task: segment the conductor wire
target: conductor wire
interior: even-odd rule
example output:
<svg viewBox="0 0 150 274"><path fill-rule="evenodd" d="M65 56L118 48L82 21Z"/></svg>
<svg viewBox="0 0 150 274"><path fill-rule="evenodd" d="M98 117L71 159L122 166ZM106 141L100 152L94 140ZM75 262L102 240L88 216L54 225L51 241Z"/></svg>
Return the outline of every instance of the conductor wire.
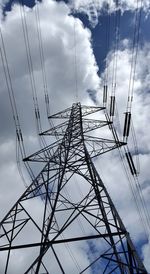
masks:
<svg viewBox="0 0 150 274"><path fill-rule="evenodd" d="M76 31L76 21L74 18L74 62L75 78L75 99L77 103L78 101L78 78L77 63L77 46Z"/></svg>

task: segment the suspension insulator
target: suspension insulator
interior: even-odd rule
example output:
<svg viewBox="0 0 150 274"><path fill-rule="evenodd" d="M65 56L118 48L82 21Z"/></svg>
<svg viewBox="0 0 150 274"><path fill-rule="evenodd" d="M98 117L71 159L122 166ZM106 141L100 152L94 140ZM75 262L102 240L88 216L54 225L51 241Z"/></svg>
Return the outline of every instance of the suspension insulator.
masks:
<svg viewBox="0 0 150 274"><path fill-rule="evenodd" d="M37 111L38 119L40 119L40 112L38 108Z"/></svg>
<svg viewBox="0 0 150 274"><path fill-rule="evenodd" d="M36 108L35 110L35 116L37 120L38 118L38 116Z"/></svg>
<svg viewBox="0 0 150 274"><path fill-rule="evenodd" d="M47 102L49 105L49 96L47 94Z"/></svg>
<svg viewBox="0 0 150 274"><path fill-rule="evenodd" d="M106 104L107 102L107 85L104 85L103 94L103 104Z"/></svg>
<svg viewBox="0 0 150 274"><path fill-rule="evenodd" d="M18 141L20 142L20 136L18 130L16 130L16 133Z"/></svg>
<svg viewBox="0 0 150 274"><path fill-rule="evenodd" d="M20 136L21 142L23 142L23 136L21 130L21 128L19 132Z"/></svg>
<svg viewBox="0 0 150 274"><path fill-rule="evenodd" d="M115 96L111 96L110 100L111 98L110 103L110 116L114 116L115 112Z"/></svg>
<svg viewBox="0 0 150 274"><path fill-rule="evenodd" d="M137 171L134 164L132 157L130 152L126 152L128 153L125 153L127 160L128 163L130 168L131 174L134 175L132 176L137 175Z"/></svg>
<svg viewBox="0 0 150 274"><path fill-rule="evenodd" d="M124 137L128 137L129 135L131 120L131 113L130 112L126 112L125 115L124 129L123 134Z"/></svg>
<svg viewBox="0 0 150 274"><path fill-rule="evenodd" d="M45 93L45 103L47 103L47 95Z"/></svg>

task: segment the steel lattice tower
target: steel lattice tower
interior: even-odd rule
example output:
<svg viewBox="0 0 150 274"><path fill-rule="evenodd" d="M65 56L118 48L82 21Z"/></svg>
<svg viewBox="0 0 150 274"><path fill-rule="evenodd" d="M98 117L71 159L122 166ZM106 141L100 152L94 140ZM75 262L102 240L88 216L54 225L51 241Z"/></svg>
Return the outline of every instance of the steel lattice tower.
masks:
<svg viewBox="0 0 150 274"><path fill-rule="evenodd" d="M42 170L1 222L0 225L0 253L4 255L5 261L3 273L11 273L13 257L13 252L23 250L27 251L32 248L36 253L25 270L23 268L22 273L51 273L56 274L63 273L67 274L74 273L92 273L96 274L105 273L147 273L145 268L134 247L128 232L123 224L111 199L94 165L93 158L106 152L124 145L118 138L107 115L105 120L99 120L89 119L85 118L96 112L103 110L103 107L83 106L79 103L75 103L69 108L50 117L52 119L63 119L63 122L48 130L42 133L44 135L58 135L62 137L50 145L25 159L27 161L32 161L43 162L44 166ZM84 243L86 247L86 255L88 251L88 261L87 265L83 264L80 268L75 270L73 264L69 270L66 266L74 263L73 260L77 263L71 256L66 259L62 251L68 248L71 254L72 247ZM113 131L114 140L100 138L88 135L92 130L106 126ZM30 212L28 204L31 200L36 200L41 201L42 207L42 213L37 220ZM77 186L81 183L84 187L84 192L80 193ZM34 234L36 237L37 241L34 240ZM28 231L31 237L27 236ZM17 265L17 261L13 263Z"/></svg>

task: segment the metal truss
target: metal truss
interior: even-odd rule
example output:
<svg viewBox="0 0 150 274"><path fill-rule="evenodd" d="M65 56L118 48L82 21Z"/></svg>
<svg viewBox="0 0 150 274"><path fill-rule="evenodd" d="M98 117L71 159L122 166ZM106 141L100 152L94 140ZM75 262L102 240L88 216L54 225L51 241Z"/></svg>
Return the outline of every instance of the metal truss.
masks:
<svg viewBox="0 0 150 274"><path fill-rule="evenodd" d="M17 261L12 260L18 250L27 253L32 249L33 253L22 270L18 270L14 273L23 273L56 274L63 273L67 274L74 273L78 274L85 273L97 274L102 273L129 273L134 274L147 273L145 268L134 247L128 232L123 224L113 203L94 165L92 158L124 145L117 137L112 140L90 136L85 134L86 133L105 126L109 127L109 121L101 121L90 119L84 119L83 117L105 109L103 108L81 106L81 103L76 103L70 108L51 116L50 118L69 119L42 134L46 135L50 135L57 131L58 134L63 137L54 143L24 159L30 161L45 162L45 166L33 182L22 195L0 223L0 248L1 260L3 267L3 274L12 273L12 267L14 263L16 269L17 269ZM72 253L74 249L85 251L85 257L88 259L83 262ZM41 211L35 207L35 201L41 205ZM71 256L65 257L66 249ZM82 192L80 188L82 185Z"/></svg>

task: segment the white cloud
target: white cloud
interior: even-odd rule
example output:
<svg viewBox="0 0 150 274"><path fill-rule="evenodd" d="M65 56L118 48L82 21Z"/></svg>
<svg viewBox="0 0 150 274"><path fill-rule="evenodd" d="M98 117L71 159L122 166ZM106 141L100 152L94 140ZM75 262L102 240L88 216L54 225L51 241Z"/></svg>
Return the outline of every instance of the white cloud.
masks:
<svg viewBox="0 0 150 274"><path fill-rule="evenodd" d="M84 103L91 103L87 93L87 89L95 90L99 90L98 99L101 95L101 90L98 89L101 82L97 75L97 67L91 45L91 34L89 30L84 28L80 20L68 15L70 12L69 7L62 3L58 3L47 0L40 4L41 27L44 47L45 61L50 98L50 103L52 112L63 109L69 106L74 102L76 97L75 84L76 82L74 60L76 51L77 68L78 100ZM28 145L28 153L34 152L39 147L35 138L35 126L30 83L20 18L20 10L19 6L15 5L2 24L2 28L8 57L19 114L25 135L26 144ZM149 178L149 170L148 166L149 158L148 150L149 152L149 122L149 100L147 95L149 84L149 69L147 60L149 60L149 44L140 51L135 82L135 86L133 110L134 122L141 154L142 161L141 166L141 185L144 190L144 197L148 203L149 184L144 184ZM13 120L10 113L9 105L4 80L1 85L1 99L0 108L2 112L0 116L3 133L1 137L1 144L0 151L5 160L0 168L2 187L1 205L6 212L23 190L23 186L20 184L16 168L14 162L15 143L12 139L14 135L12 124ZM101 164L103 173L110 194L118 207L120 213L126 226L132 234L135 240L143 238L143 228L139 225L139 221L129 188L125 179L119 180L124 176L119 165L118 159L114 153L115 159L109 155L109 159L103 160ZM128 83L130 68L131 53L127 41L123 43L126 49L118 51L117 91L116 91L119 108L119 112L123 119L123 113L125 109L127 97ZM44 98L40 65L38 44L34 13L34 9L31 10L26 7L26 12L30 41L37 91L41 109L44 110ZM81 264L86 264L89 258L83 255L83 247L77 245L73 252L77 260ZM36 206L34 203L33 210L36 216L40 212L41 206L41 201L37 201ZM84 1L75 1L76 9L80 9L84 11ZM20 267L28 262L30 254L25 255L23 251L21 256L27 256L26 259L20 259ZM145 264L147 265L149 250L146 245L143 252L145 259ZM112 51L109 54L109 68L112 72ZM45 121L45 114L43 110L42 121L45 129L48 125ZM134 8L134 2L128 2L128 8ZM64 247L63 251L57 251L67 256L66 248ZM68 264L68 273L70 273L71 266ZM18 256L18 252L14 252L14 256ZM14 273L20 272L14 268ZM145 77L144 70L148 72ZM75 47L75 35L77 43ZM85 3L90 5L91 1ZM101 6L104 1L100 1ZM89 249L85 247L86 252ZM17 35L17 39L13 39ZM111 85L111 77L109 80ZM8 199L10 204L7 203Z"/></svg>
<svg viewBox="0 0 150 274"><path fill-rule="evenodd" d="M98 18L102 11L102 9L106 8L107 5L109 8L109 12L112 13L116 10L116 1L110 0L112 1L102 0L94 0L96 1L90 0L70 0L70 5L73 9L74 11L83 13L87 15L92 27L95 27L98 23ZM123 1L118 1L118 5L120 8L122 12L122 13L126 11L133 11L141 6L141 2L140 1L128 0L130 1L125 0ZM146 1L142 1L142 7L146 14L149 14L150 5L148 0L144 0Z"/></svg>

